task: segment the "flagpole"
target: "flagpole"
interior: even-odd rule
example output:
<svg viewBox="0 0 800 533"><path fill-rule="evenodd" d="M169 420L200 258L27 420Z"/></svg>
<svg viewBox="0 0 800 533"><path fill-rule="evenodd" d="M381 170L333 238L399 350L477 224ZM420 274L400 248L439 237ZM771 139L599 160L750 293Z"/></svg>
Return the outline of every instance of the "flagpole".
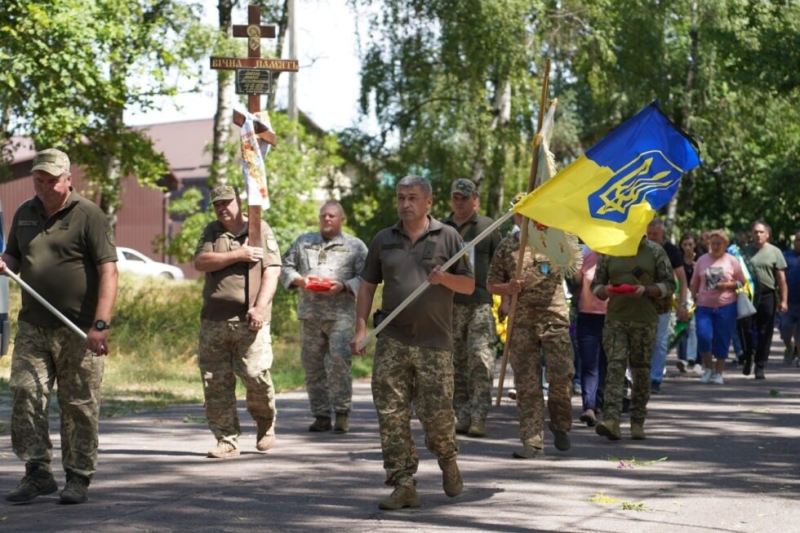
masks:
<svg viewBox="0 0 800 533"><path fill-rule="evenodd" d="M504 382L513 332L513 327L518 299L518 294L512 294L509 312L507 319L506 336L501 363L498 384L496 406L500 406L503 393ZM547 59L544 74L537 128L537 137L541 131L546 110L547 97L549 90L550 59ZM514 279L520 279L522 275L524 253L527 246L528 224L529 219L523 215L520 237L520 242L516 264L516 270ZM534 142L533 158L530 172L527 192L530 193L536 186L538 163L538 144Z"/></svg>
<svg viewBox="0 0 800 533"><path fill-rule="evenodd" d="M12 271L7 268L5 274L17 283L22 288L54 315L70 329L82 338L87 340L87 334L79 328L57 309L48 302L28 284Z"/></svg>
<svg viewBox="0 0 800 533"><path fill-rule="evenodd" d="M399 313L409 305L423 292L427 289L430 284L427 280L418 287L376 327L364 338L358 346L359 351L381 332ZM505 213L467 244L463 248L440 267L442 271L446 271L471 249L497 229L501 225L510 218L514 214L513 209Z"/></svg>

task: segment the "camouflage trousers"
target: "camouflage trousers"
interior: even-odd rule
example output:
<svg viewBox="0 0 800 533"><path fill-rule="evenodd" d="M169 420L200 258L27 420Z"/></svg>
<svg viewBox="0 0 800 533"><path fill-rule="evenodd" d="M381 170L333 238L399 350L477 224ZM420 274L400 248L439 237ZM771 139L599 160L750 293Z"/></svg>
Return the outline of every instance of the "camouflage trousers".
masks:
<svg viewBox="0 0 800 533"><path fill-rule="evenodd" d="M270 372L273 358L269 325L264 325L259 331L249 331L247 322L202 320L198 353L198 363L203 381L206 415L209 427L217 439L226 441L238 446L238 438L241 433L235 390L237 375L246 389L246 408L255 421L267 425L269 434L274 434L274 424L277 413L275 404L274 389Z"/></svg>
<svg viewBox="0 0 800 533"><path fill-rule="evenodd" d="M491 304L475 303L464 304L454 303L453 332L454 349L453 353L454 373L454 408L458 422L484 422L491 406L495 354L492 347L496 336L494 320L491 310Z"/></svg>
<svg viewBox="0 0 800 533"><path fill-rule="evenodd" d="M425 433L426 448L440 460L453 459L457 454L453 406L453 368L451 351L407 345L399 341L383 336L378 339L373 362L372 391L380 428L382 454L387 477L386 485L396 486L412 484L419 463L418 452L411 433L412 402Z"/></svg>
<svg viewBox="0 0 800 533"><path fill-rule="evenodd" d="M301 360L305 373L305 380L312 414L316 417L327 417L331 415L331 408L336 413L350 413L352 403L351 352L349 342L353 334L353 320L346 318L337 320L319 320L311 319L301 320L301 333L302 339Z"/></svg>
<svg viewBox="0 0 800 533"><path fill-rule="evenodd" d="M519 436L523 444L544 448L544 431L545 405L541 379L543 357L546 368L546 377L549 389L547 407L553 427L560 431L569 432L572 424L572 381L574 374L574 355L567 325L539 323L528 325L514 325L510 350L510 359L514 374L514 379L517 390L517 404L519 420Z"/></svg>
<svg viewBox="0 0 800 533"><path fill-rule="evenodd" d="M631 419L644 421L647 415L647 405L650 395L651 356L656 338L657 323L618 321L606 317L603 334L603 346L608 360L604 398L603 419L619 421L624 393L625 372L629 364L631 366L633 378L630 413Z"/></svg>
<svg viewBox="0 0 800 533"><path fill-rule="evenodd" d="M104 366L104 357L94 355L86 349L86 341L66 327L44 328L20 321L18 325L11 365L10 386L12 397L11 432L13 450L21 460L37 465L44 470L51 471L52 445L49 434L48 413L53 386L57 382L57 394L61 423L62 463L64 470L91 478L97 467L99 399Z"/></svg>

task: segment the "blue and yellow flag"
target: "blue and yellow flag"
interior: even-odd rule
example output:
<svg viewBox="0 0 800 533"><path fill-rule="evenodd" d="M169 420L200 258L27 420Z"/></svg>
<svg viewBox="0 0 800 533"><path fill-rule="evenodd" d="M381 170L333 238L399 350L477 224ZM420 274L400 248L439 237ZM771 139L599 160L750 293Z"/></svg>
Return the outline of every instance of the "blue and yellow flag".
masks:
<svg viewBox="0 0 800 533"><path fill-rule="evenodd" d="M691 142L658 109L657 102L653 103L613 131L574 162L515 205L514 210L541 224L576 234L593 250L615 256L635 256L640 241L657 210L667 204L678 189L682 175L700 164L699 156Z"/></svg>

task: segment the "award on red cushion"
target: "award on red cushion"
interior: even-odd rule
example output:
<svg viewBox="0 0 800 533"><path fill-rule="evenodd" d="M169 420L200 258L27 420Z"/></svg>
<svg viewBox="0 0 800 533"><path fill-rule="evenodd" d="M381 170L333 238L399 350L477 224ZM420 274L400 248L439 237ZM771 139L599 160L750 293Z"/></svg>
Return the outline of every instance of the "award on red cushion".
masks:
<svg viewBox="0 0 800 533"><path fill-rule="evenodd" d="M333 281L327 278L322 278L313 276L309 276L306 285L306 289L319 292L323 292L327 291L331 289L333 285Z"/></svg>
<svg viewBox="0 0 800 533"><path fill-rule="evenodd" d="M609 293L622 294L628 294L635 293L638 287L633 285L627 284L615 284L617 285L612 285L607 289Z"/></svg>

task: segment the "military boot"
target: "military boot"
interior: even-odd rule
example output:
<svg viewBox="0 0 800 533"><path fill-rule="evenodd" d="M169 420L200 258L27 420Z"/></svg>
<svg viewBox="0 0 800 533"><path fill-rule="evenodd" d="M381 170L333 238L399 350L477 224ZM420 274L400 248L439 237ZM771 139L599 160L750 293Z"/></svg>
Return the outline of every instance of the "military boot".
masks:
<svg viewBox="0 0 800 533"><path fill-rule="evenodd" d="M256 447L258 451L265 452L272 448L275 442L275 435L273 427L274 423L273 419L265 422L257 422L257 440Z"/></svg>
<svg viewBox="0 0 800 533"><path fill-rule="evenodd" d="M541 458L545 456L545 453L543 448L536 447L532 445L525 444L521 450L516 451L512 453L512 457L520 459L530 459Z"/></svg>
<svg viewBox="0 0 800 533"><path fill-rule="evenodd" d="M60 496L60 503L65 504L76 504L85 503L88 499L88 487L90 483L90 479L85 476L68 471L66 485Z"/></svg>
<svg viewBox="0 0 800 533"><path fill-rule="evenodd" d="M438 463L442 471L442 477L443 489L447 496L452 497L458 496L463 491L463 480L455 458L447 460L439 460Z"/></svg>
<svg viewBox="0 0 800 533"><path fill-rule="evenodd" d="M418 493L413 485L400 485L395 488L391 495L379 501L379 508L385 510L397 510L407 507L414 508L420 505Z"/></svg>
<svg viewBox="0 0 800 533"><path fill-rule="evenodd" d="M644 420L631 419L631 439L636 440L645 440L646 438L644 430Z"/></svg>
<svg viewBox="0 0 800 533"><path fill-rule="evenodd" d="M52 473L42 468L37 465L28 463L26 466L26 474L22 479L19 485L6 496L7 501L15 503L22 503L29 502L38 496L51 494L57 491L58 487Z"/></svg>
<svg viewBox="0 0 800 533"><path fill-rule="evenodd" d="M621 440L621 432L618 420L605 420L601 423L595 427L596 432L598 435L607 437L610 440Z"/></svg>
<svg viewBox="0 0 800 533"><path fill-rule="evenodd" d="M555 428L552 422L549 422L549 428L554 436L554 443L556 448L560 451L566 451L570 449L571 445L568 433L564 431L560 431Z"/></svg>
<svg viewBox="0 0 800 533"><path fill-rule="evenodd" d="M333 433L342 434L349 432L349 417L347 413L336 413L335 422L333 429Z"/></svg>
<svg viewBox="0 0 800 533"><path fill-rule="evenodd" d="M328 416L317 416L314 421L309 427L309 432L325 432L331 430L332 428L331 418Z"/></svg>
<svg viewBox="0 0 800 533"><path fill-rule="evenodd" d="M468 434L471 424L470 419L466 418L465 419L461 419L456 422L455 426L455 430L457 434Z"/></svg>
<svg viewBox="0 0 800 533"><path fill-rule="evenodd" d="M219 440L214 448L213 448L207 452L207 458L224 458L238 456L240 455L240 451L237 445L225 440Z"/></svg>
<svg viewBox="0 0 800 533"><path fill-rule="evenodd" d="M468 430L468 434L470 437L481 438L486 437L485 420L474 420L470 425Z"/></svg>

